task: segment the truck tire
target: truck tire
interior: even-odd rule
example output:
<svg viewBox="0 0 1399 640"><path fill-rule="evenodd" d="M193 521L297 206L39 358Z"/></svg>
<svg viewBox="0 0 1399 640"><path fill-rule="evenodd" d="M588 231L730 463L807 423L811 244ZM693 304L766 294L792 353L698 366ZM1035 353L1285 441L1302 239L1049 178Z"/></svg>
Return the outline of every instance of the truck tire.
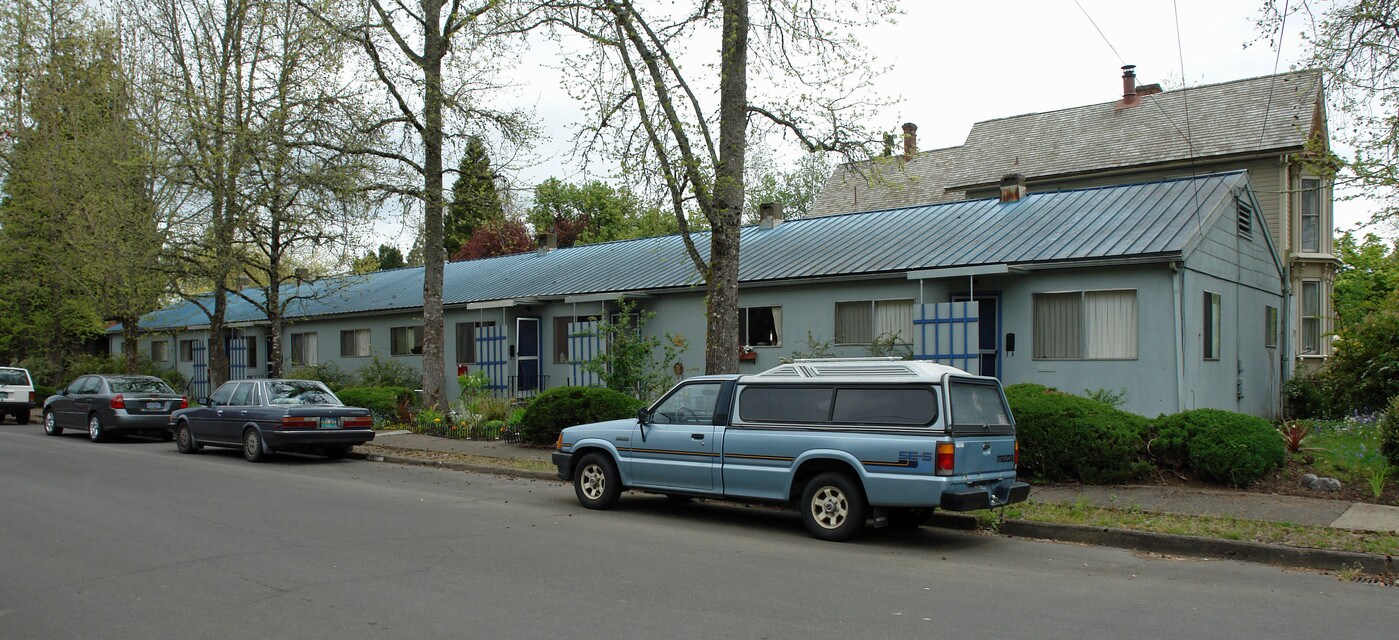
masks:
<svg viewBox="0 0 1399 640"><path fill-rule="evenodd" d="M868 507L861 486L847 474L836 472L824 472L813 477L804 487L800 503L803 521L809 533L819 539L830 541L846 541L854 538L863 531L868 514Z"/></svg>
<svg viewBox="0 0 1399 640"><path fill-rule="evenodd" d="M575 493L581 505L589 509L602 510L612 508L619 498L622 490L619 474L614 463L609 456L598 453L589 453L583 457L575 469L574 475Z"/></svg>

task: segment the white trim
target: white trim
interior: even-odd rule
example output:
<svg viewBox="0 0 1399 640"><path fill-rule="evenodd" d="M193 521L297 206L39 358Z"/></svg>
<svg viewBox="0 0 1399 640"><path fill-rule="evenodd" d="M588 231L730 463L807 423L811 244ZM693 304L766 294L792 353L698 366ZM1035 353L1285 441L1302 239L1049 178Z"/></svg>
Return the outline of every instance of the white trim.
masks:
<svg viewBox="0 0 1399 640"><path fill-rule="evenodd" d="M906 278L910 280L953 278L972 276L1020 274L1027 272L1021 268L1002 263L1002 264L979 265L962 267L949 267L911 271L906 273Z"/></svg>

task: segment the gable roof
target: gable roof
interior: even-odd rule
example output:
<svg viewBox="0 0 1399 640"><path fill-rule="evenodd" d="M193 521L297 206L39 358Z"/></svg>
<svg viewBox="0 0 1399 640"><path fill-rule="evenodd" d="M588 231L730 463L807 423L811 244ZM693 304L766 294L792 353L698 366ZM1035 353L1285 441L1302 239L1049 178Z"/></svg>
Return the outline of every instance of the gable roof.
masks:
<svg viewBox="0 0 1399 640"><path fill-rule="evenodd" d="M1139 184L1029 194L1018 202L1005 204L989 199L794 220L768 230L751 225L740 230L740 283L747 285L904 272L945 267L1005 264L1029 267L1132 258L1177 259L1190 250L1202 230L1224 211L1233 212L1235 195L1249 186L1244 171ZM545 254L528 253L446 264L442 299L447 307L512 299L559 300L571 295L702 290L702 285L678 235L561 248ZM413 267L357 276L330 278L283 294L318 294L292 304L288 318L306 318L382 312L413 312L421 309L423 267ZM143 316L142 329L165 330L207 325L207 318L189 301ZM231 297L226 320L233 324L265 321L264 315L244 299ZM695 234L695 243L707 254L708 234ZM261 293L253 288L245 293L256 299Z"/></svg>
<svg viewBox="0 0 1399 640"><path fill-rule="evenodd" d="M1017 172L1035 180L1111 169L1243 154L1302 149L1318 122L1313 121L1320 115L1321 73L1313 69L1164 92L1143 97L1140 106L1119 110L1110 102L984 121L974 125L963 147L963 158L944 179L954 189L995 184L1006 173Z"/></svg>

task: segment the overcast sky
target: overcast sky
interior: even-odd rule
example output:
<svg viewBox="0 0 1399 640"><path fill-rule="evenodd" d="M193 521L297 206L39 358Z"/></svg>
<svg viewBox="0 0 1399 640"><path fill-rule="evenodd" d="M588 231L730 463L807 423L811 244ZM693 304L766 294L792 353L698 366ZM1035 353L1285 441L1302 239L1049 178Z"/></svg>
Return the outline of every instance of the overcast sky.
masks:
<svg viewBox="0 0 1399 640"><path fill-rule="evenodd" d="M873 29L859 35L880 62L893 66L878 84L879 94L903 100L885 111L876 126L892 131L905 121L917 123L920 150L961 145L975 121L1120 99L1122 64L1135 64L1139 83L1161 82L1168 88L1222 82L1289 70L1303 53L1293 24L1279 55L1265 40L1245 48L1257 35L1253 22L1262 0L1016 0L982 1L905 0L897 24ZM520 88L519 97L532 105L548 139L537 150L545 159L516 175L526 185L553 176L572 181L601 175L585 175L577 164L566 159L570 127L581 116L557 84L555 72L525 61L516 76L550 78ZM1369 218L1369 207L1362 203L1338 202L1335 208L1337 227L1344 229Z"/></svg>

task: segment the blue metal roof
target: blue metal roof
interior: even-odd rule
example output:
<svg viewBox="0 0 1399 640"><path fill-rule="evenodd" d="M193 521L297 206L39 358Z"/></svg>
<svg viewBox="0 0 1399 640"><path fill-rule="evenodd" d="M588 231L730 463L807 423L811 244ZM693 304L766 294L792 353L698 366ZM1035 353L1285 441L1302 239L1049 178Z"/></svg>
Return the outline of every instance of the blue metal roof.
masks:
<svg viewBox="0 0 1399 640"><path fill-rule="evenodd" d="M1243 171L1147 183L1029 194L1018 202L1005 204L989 199L794 220L768 230L749 225L740 231L740 283L751 284L798 279L901 272L946 267L1004 264L1011 265L1183 254L1190 242L1226 205L1232 210L1234 194L1249 184ZM443 300L447 306L486 301L701 287L702 283L678 235L570 247L541 255L535 252L445 264ZM300 318L422 308L423 267L412 267L363 275L330 278L284 291L284 295L306 295L291 306L286 317ZM191 302L183 302L142 317L141 328L154 330L207 325L207 316ZM264 314L245 300L230 295L227 323L265 322ZM692 234L702 255L708 256L708 232ZM260 290L247 290L250 297L261 298Z"/></svg>

